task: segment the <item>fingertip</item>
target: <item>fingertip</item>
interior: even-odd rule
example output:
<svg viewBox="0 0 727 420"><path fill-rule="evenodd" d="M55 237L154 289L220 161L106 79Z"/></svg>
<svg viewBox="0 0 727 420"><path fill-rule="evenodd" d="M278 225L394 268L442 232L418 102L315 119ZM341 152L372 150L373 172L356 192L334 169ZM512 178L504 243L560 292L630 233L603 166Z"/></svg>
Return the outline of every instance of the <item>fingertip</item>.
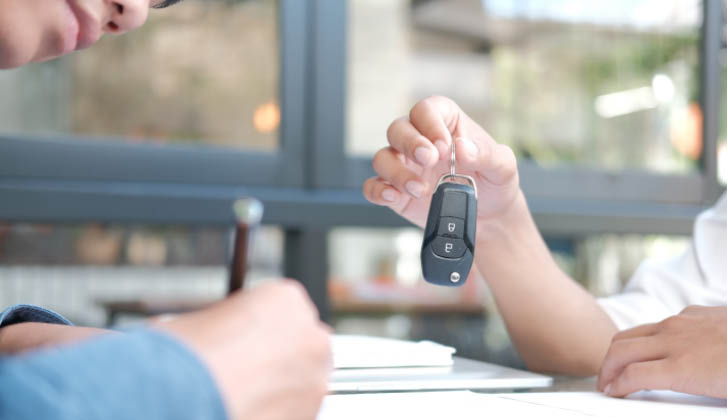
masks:
<svg viewBox="0 0 727 420"><path fill-rule="evenodd" d="M602 390L605 395L610 396L611 396L611 394L612 386L610 382L609 384L607 384L603 390Z"/></svg>
<svg viewBox="0 0 727 420"><path fill-rule="evenodd" d="M596 389L601 392L605 392L605 389L603 385L603 379L604 379L601 373L598 374L596 385Z"/></svg>
<svg viewBox="0 0 727 420"><path fill-rule="evenodd" d="M421 182L417 180L411 180L406 182L405 186L410 195L416 198L421 198L421 197L425 190L425 185Z"/></svg>
<svg viewBox="0 0 727 420"><path fill-rule="evenodd" d="M392 188L387 188L382 191L381 196L383 200L389 203L393 203L397 202L399 197L399 193Z"/></svg>
<svg viewBox="0 0 727 420"><path fill-rule="evenodd" d="M416 162L425 167L428 167L432 165L436 162L436 150L434 150L430 147L426 146L418 146L414 152L414 157Z"/></svg>
<svg viewBox="0 0 727 420"><path fill-rule="evenodd" d="M364 198L370 202L374 202L372 193L375 182L374 178L368 178L364 183L362 187L362 191Z"/></svg>

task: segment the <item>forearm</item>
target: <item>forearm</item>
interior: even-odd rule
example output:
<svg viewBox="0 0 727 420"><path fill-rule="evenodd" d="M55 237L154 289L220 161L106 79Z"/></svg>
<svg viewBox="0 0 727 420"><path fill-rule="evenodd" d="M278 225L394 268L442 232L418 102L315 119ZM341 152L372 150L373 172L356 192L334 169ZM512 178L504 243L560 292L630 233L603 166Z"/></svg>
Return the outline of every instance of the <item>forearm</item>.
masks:
<svg viewBox="0 0 727 420"><path fill-rule="evenodd" d="M186 347L170 336L150 330L140 330L125 334L110 334L75 345L26 353L20 356L0 358L0 419L53 419L64 420L145 418L157 420L172 419L226 419L223 405L212 379L206 369Z"/></svg>
<svg viewBox="0 0 727 420"><path fill-rule="evenodd" d="M507 213L497 219L479 223L477 237L476 265L491 289L512 339L525 363L533 370L582 375L596 374L605 355L612 337L617 331L614 324L589 293L569 277L557 266L538 231L528 209L524 197L522 193Z"/></svg>

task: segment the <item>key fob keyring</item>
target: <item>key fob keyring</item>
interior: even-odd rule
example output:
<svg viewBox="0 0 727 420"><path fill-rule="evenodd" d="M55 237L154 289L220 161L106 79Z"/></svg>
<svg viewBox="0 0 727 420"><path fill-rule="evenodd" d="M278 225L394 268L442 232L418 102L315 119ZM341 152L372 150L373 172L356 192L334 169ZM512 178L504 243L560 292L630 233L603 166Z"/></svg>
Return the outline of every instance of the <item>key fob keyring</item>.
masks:
<svg viewBox="0 0 727 420"><path fill-rule="evenodd" d="M449 174L444 174L440 179L432 198L425 228L421 252L422 275L428 283L446 286L461 286L465 282L470 271L474 256L477 210L477 194L474 179L468 175L455 174L455 146L453 140Z"/></svg>

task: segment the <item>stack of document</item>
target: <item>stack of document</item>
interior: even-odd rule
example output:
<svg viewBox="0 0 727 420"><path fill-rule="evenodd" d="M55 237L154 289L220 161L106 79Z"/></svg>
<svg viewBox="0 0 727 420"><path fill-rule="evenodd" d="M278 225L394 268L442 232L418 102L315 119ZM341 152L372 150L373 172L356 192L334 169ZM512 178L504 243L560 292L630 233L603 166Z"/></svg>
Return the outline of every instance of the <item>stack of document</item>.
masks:
<svg viewBox="0 0 727 420"><path fill-rule="evenodd" d="M453 365L453 354L457 351L453 348L429 341L423 341L415 342L384 338L354 335L335 335L332 339L334 369L398 368L407 367L430 367L449 366Z"/></svg>

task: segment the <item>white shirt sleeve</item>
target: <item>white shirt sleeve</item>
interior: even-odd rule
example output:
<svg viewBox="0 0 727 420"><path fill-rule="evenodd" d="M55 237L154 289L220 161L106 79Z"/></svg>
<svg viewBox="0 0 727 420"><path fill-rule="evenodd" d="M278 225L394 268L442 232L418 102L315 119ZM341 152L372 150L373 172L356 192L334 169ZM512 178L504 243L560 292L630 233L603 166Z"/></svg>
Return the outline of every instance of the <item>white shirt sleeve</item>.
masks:
<svg viewBox="0 0 727 420"><path fill-rule="evenodd" d="M727 306L727 192L714 207L700 214L695 223L693 239L691 245L683 255L665 262L657 262L648 260L641 264L622 293L597 300L621 331L641 324L657 322L676 314L689 305Z"/></svg>

